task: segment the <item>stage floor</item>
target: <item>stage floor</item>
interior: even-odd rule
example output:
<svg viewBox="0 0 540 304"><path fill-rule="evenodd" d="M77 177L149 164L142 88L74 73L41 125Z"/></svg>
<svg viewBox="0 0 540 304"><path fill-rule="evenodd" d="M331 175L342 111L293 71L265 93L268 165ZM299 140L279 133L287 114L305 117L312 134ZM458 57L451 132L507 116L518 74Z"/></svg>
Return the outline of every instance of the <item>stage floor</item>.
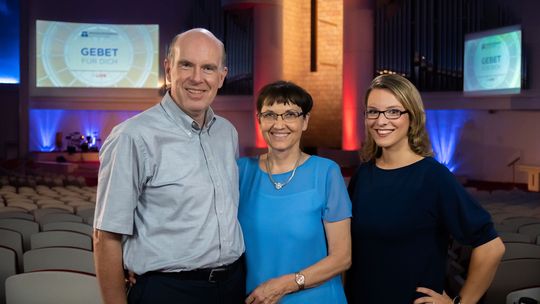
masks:
<svg viewBox="0 0 540 304"><path fill-rule="evenodd" d="M34 169L40 174L46 175L49 174L81 176L85 178L87 186L93 186L97 185L97 179L99 168L99 163L98 152L79 152L71 154L67 152L31 152Z"/></svg>

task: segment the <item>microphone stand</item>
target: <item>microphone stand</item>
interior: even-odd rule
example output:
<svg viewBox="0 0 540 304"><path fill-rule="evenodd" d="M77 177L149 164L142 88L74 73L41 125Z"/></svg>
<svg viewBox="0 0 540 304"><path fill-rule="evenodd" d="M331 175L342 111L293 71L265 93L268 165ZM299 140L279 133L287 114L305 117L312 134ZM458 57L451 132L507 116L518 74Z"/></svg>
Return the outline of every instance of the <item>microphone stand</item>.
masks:
<svg viewBox="0 0 540 304"><path fill-rule="evenodd" d="M516 189L515 174L515 167L516 163L520 160L520 156L517 157L507 164L507 167L512 167L512 181L513 189Z"/></svg>

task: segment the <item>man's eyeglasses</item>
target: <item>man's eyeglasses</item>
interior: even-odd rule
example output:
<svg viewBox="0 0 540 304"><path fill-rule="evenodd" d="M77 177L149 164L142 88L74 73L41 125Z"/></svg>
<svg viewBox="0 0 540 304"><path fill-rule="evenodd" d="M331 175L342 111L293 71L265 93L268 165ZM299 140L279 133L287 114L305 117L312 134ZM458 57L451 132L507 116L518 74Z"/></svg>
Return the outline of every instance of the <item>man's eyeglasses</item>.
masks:
<svg viewBox="0 0 540 304"><path fill-rule="evenodd" d="M399 119L403 114L409 113L409 111L408 110L402 111L398 109L390 109L383 111L381 111L373 109L370 109L365 111L365 117L368 119L378 119L381 113L388 119L391 120Z"/></svg>
<svg viewBox="0 0 540 304"><path fill-rule="evenodd" d="M266 122L274 122L278 120L278 117L281 117L283 121L288 122L293 122L299 117L303 115L303 112L288 111L284 113L280 114L275 113L270 111L267 112L259 113L258 116L261 121Z"/></svg>

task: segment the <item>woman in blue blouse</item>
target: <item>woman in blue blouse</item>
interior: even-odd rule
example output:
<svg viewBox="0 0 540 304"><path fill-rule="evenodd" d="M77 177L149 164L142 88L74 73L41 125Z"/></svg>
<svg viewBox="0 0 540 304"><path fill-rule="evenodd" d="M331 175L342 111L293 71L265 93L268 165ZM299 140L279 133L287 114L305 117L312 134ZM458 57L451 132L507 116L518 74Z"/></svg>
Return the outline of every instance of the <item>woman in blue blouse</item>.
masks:
<svg viewBox="0 0 540 304"><path fill-rule="evenodd" d="M351 258L350 227L351 205L339 167L333 161L303 153L300 147L301 134L307 129L312 105L312 98L305 90L290 82L278 81L262 88L257 101L259 127L268 146L268 153L254 158L243 158L238 161L240 178L240 201L238 214L245 238L247 274L247 303L280 303L284 304L301 303L346 303L340 274L349 267Z"/></svg>
<svg viewBox="0 0 540 304"><path fill-rule="evenodd" d="M382 75L373 80L365 99L365 117L366 139L361 155L364 161L350 183L349 190L353 204L353 219L351 224L353 248L353 263L347 279L349 302L367 304L373 303L412 304L429 303L444 304L455 303L472 304L478 301L489 286L504 251L504 246L493 227L490 216L466 191L457 181L449 170L432 158L432 152L425 125L425 115L420 95L416 88L405 78L397 75ZM467 279L458 295L453 300L443 292L447 252L450 234L460 243L474 246L471 258Z"/></svg>

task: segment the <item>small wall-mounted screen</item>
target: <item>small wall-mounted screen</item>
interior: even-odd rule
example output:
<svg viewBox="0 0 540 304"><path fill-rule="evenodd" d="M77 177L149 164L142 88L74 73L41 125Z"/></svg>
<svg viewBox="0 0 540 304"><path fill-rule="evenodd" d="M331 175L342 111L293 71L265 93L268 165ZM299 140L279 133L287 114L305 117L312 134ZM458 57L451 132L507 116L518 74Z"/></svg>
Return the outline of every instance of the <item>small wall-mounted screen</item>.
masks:
<svg viewBox="0 0 540 304"><path fill-rule="evenodd" d="M466 95L479 95L512 94L520 93L522 80L522 34L520 26L511 26L487 31L474 33L466 35L464 47L464 91Z"/></svg>

